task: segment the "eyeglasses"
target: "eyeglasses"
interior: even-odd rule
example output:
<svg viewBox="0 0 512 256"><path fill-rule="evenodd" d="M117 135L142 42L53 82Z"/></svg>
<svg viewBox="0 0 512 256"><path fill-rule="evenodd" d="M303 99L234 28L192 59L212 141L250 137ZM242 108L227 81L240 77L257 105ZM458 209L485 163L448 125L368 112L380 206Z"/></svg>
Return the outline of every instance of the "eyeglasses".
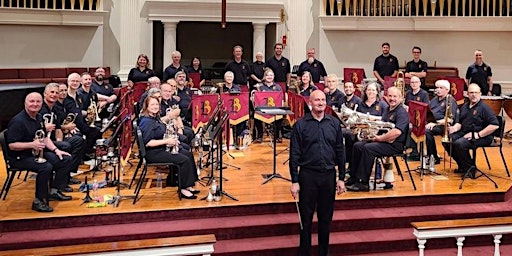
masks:
<svg viewBox="0 0 512 256"><path fill-rule="evenodd" d="M417 51L413 51L414 54L420 54L422 52Z"/></svg>

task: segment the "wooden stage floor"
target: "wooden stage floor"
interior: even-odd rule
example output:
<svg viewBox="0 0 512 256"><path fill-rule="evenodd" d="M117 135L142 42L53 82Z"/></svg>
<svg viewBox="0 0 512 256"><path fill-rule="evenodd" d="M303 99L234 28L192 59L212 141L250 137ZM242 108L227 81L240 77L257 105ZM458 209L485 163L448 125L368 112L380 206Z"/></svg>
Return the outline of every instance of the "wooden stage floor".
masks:
<svg viewBox="0 0 512 256"><path fill-rule="evenodd" d="M128 199L121 201L119 207L115 208L111 205L98 208L87 208L85 204L81 205L84 194L80 192L67 193L73 196L73 200L64 202L50 202L55 211L51 213L38 213L31 210L31 203L33 199L35 179L29 179L26 183L21 179L15 179L6 200L0 200L0 221L20 219L45 218L102 214L198 208L293 202L289 189L291 182L279 179L275 179L264 185L260 184L264 181L262 174L272 173L273 160L271 147L268 140L261 144L252 144L247 149L239 150L230 149L229 153L234 157L224 155L224 163L239 166L240 171L228 166L223 172L223 176L230 180L222 182L224 191L235 197L240 201L235 201L225 197L219 202L209 202L198 200L178 200L177 189L173 187L165 187L160 190L155 187L156 174L153 168L149 170L147 178L151 178L141 191L142 198L134 205ZM475 180L467 179L464 183L463 189L459 189L460 176L450 171L443 172L443 162L437 167L442 176L426 176L421 181L419 174L414 171L413 175L418 190L413 190L408 174L404 172L405 181L401 181L399 176L395 173L396 182L394 188L390 190L379 190L367 192L350 192L337 196L337 200L356 200L362 198L377 198L447 194L500 192L509 190L512 180L507 175L499 154L499 149L487 149L492 170L488 170L482 150L478 150L477 165L494 179L500 185L497 190L490 181L482 177ZM278 144L277 152L285 151L277 156L277 172L289 178L288 163L283 164L288 158L287 146L289 141L285 139L283 144ZM503 149L508 165L512 167L510 156L512 152L512 145L507 142ZM123 181L129 183L135 167L128 167L125 175L121 177ZM100 190L101 195L109 194L116 195L115 188L105 188ZM196 188L200 190L199 198L205 197L208 193L205 187L197 184ZM121 189L121 195L133 195L133 189ZM91 179L91 173L84 173L75 177L83 181L86 175ZM2 160L0 179L5 181L4 164ZM411 168L416 168L420 162L409 162ZM511 120L507 117L507 131L512 127ZM207 176L210 170L204 169L200 177ZM104 179L104 174L99 173L96 177L99 181ZM404 162L399 160L402 170L406 170ZM73 188L77 191L79 186L74 184ZM453 164L452 169L457 167Z"/></svg>

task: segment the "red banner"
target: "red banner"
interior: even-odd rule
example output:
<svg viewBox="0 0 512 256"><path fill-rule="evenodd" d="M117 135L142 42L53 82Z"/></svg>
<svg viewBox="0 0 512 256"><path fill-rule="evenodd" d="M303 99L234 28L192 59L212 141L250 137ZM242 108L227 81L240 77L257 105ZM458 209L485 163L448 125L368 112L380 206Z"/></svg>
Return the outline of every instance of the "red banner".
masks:
<svg viewBox="0 0 512 256"><path fill-rule="evenodd" d="M325 85L324 83L317 83L313 84L318 88L318 90L324 91Z"/></svg>
<svg viewBox="0 0 512 256"><path fill-rule="evenodd" d="M232 126L243 122L249 119L249 92L242 92L244 93L236 94L222 93L221 98L223 102L223 106L229 113L229 122Z"/></svg>
<svg viewBox="0 0 512 256"><path fill-rule="evenodd" d="M132 104L132 106L134 102L138 102L146 90L148 86L148 82L144 81L146 82L138 82L133 85L133 91L132 95L133 99Z"/></svg>
<svg viewBox="0 0 512 256"><path fill-rule="evenodd" d="M356 96L360 97L361 95L363 80L365 77L365 72L363 68L345 68L343 69L344 77L344 82L352 82L354 85L356 89L354 93Z"/></svg>
<svg viewBox="0 0 512 256"><path fill-rule="evenodd" d="M200 127L201 127L208 123L218 103L218 94L207 94L203 95L193 95L191 104L192 108L192 128L196 134Z"/></svg>
<svg viewBox="0 0 512 256"><path fill-rule="evenodd" d="M450 94L453 96L457 103L459 105L464 103L464 94L463 94L465 82L464 78L447 77L442 78L445 79L449 81L450 83Z"/></svg>
<svg viewBox="0 0 512 256"><path fill-rule="evenodd" d="M425 135L426 123L428 104L426 103L415 101L410 101L408 107L409 105L409 118L412 125L411 138L417 143L425 141Z"/></svg>
<svg viewBox="0 0 512 256"><path fill-rule="evenodd" d="M294 93L289 91L288 94L288 104L290 108L290 110L295 114L291 115L288 115L288 119L290 123L291 127L292 126L305 115L305 109L308 105L307 102L304 97L299 94Z"/></svg>
<svg viewBox="0 0 512 256"><path fill-rule="evenodd" d="M189 82L190 88L192 88L200 89L201 74L199 73L189 73L190 83Z"/></svg>
<svg viewBox="0 0 512 256"><path fill-rule="evenodd" d="M271 107L282 107L284 97L282 91L265 91L261 92L254 92L254 104L255 108L262 106ZM274 117L277 121L278 120L283 118L283 116L277 116L265 115L255 112L254 118L262 121L266 123L270 123L274 121Z"/></svg>

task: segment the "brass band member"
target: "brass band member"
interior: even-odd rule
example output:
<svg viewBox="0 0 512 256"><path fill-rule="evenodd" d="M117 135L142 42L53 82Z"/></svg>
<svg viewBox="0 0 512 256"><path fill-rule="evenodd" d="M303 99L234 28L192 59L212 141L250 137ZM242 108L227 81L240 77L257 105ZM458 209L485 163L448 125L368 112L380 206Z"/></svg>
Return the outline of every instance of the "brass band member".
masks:
<svg viewBox="0 0 512 256"><path fill-rule="evenodd" d="M311 73L308 71L304 71L301 77L301 81L300 81L298 86L300 95L307 97L309 97L312 92L318 89L314 84L311 78Z"/></svg>
<svg viewBox="0 0 512 256"><path fill-rule="evenodd" d="M407 111L409 110L408 105L410 101L414 101L423 102L428 104L429 102L429 97L428 92L421 88L421 82L419 77L413 75L410 80L410 85L411 89L406 92L405 99L405 103L404 107ZM411 143L409 146L414 150L410 153L409 157L409 160L418 161L420 156L418 152L416 143L411 139Z"/></svg>
<svg viewBox="0 0 512 256"><path fill-rule="evenodd" d="M469 150L475 147L487 146L491 144L493 140L492 133L499 128L499 124L495 115L488 105L481 101L481 88L476 84L469 84L468 91L469 101L464 104L461 108L459 121L452 126L449 127L449 132L452 137L452 151L451 153L458 166L456 173L464 173L472 166L474 166L473 160L470 155ZM475 178L475 171L473 168L470 174L470 178ZM443 145L449 153L448 146L445 142Z"/></svg>
<svg viewBox="0 0 512 256"><path fill-rule="evenodd" d="M369 191L369 181L372 170L372 167L376 157L388 156L402 152L408 131L409 127L409 119L407 111L403 108L401 91L395 87L388 88L388 98L389 106L382 117L382 121L394 123L396 126L384 134L375 136L373 141L366 141L356 142L353 147L352 169L351 174L355 180L354 185L347 185L347 190L356 192L363 191Z"/></svg>
<svg viewBox="0 0 512 256"><path fill-rule="evenodd" d="M260 86L257 87L259 92L260 91L282 91L282 89L280 85L274 82L274 73L271 68L267 68L264 73L263 82ZM255 143L260 143L262 142L263 132L263 122L259 120L255 119L254 122L255 127L257 131L257 137L254 142ZM276 120L276 129L278 134L274 135L276 136L276 141L281 144L282 140L282 139L280 135L280 131L282 126L282 120ZM257 107L259 106L254 106Z"/></svg>
<svg viewBox="0 0 512 256"><path fill-rule="evenodd" d="M334 107L339 109L341 107L340 102L345 95L344 93L340 91L337 87L338 83L338 77L334 74L329 74L326 78L326 87L324 88L324 92L326 95L326 101L328 106Z"/></svg>
<svg viewBox="0 0 512 256"><path fill-rule="evenodd" d="M242 92L241 91L240 85L234 83L234 73L230 71L227 71L224 75L224 84L222 89L222 93L238 92ZM238 148L244 145L239 145L239 140L240 142L244 135L243 133L246 128L245 123L246 122L242 122L236 125L233 125L233 129L234 145L236 149L240 149Z"/></svg>
<svg viewBox="0 0 512 256"><path fill-rule="evenodd" d="M61 201L66 200L70 200L73 198L64 194L60 191L61 187L66 189L69 175L69 167L71 163L71 158L69 153L59 150L53 143L50 138L46 136L44 124L42 116L38 113L41 109L43 100L40 94L34 92L27 95L25 99L25 108L18 114L12 118L8 125L7 140L9 151L10 162L13 168L32 171L37 173L36 181L35 198L32 205L32 210L40 212L52 212L53 208L49 206L48 201L57 200ZM46 162L41 163L35 162L34 152L38 155L42 154ZM37 130L42 130L42 138L34 138Z"/></svg>
<svg viewBox="0 0 512 256"><path fill-rule="evenodd" d="M450 104L452 111L452 116L456 119L451 121L457 122L457 104L455 100L451 97L450 103L446 101L446 97L449 93L450 87L449 81L445 80L438 80L435 84L436 87L435 92L436 96L430 101L429 106L430 110L431 110L436 122L431 122L426 125L426 129L425 133L426 139L427 153L428 157L433 155L435 160L435 165L440 163L439 155L438 157L434 135L443 135L445 128L445 116L446 108L447 104Z"/></svg>
<svg viewBox="0 0 512 256"><path fill-rule="evenodd" d="M146 147L147 153L146 158L149 163L157 163L172 162L178 164L180 167L180 175L182 187L179 191L184 199L196 199L198 191L194 189L195 182L198 178L197 173L194 167L194 160L191 152L180 148L178 154L173 154L172 152L166 151L166 146L174 146L179 145L179 140L174 138L169 138L163 139L164 135L166 132L166 125L160 121L160 103L157 98L149 96L145 101L142 108L139 127L143 136L144 146Z"/></svg>

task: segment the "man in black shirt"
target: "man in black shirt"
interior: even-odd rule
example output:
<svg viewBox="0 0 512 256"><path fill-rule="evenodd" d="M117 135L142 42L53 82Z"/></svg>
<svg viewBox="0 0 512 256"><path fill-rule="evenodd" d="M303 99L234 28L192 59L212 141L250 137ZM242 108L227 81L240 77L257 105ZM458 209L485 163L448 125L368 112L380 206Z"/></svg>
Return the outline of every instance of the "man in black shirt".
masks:
<svg viewBox="0 0 512 256"><path fill-rule="evenodd" d="M316 90L310 95L311 113L307 114L293 126L290 148L290 172L292 180L291 193L294 198L299 197L299 209L302 226L300 233L300 242L299 255L311 255L311 232L313 215L316 207L318 222L318 255L323 256L328 255L329 235L330 226L332 219L336 192L340 194L346 191L343 179L345 174L345 155L340 120L325 114L326 102L325 94L321 90ZM338 166L338 178L336 178L335 166Z"/></svg>
<svg viewBox="0 0 512 256"><path fill-rule="evenodd" d="M384 85L384 80L385 76L393 77L397 75L399 67L398 59L394 55L390 54L390 45L387 41L382 44L382 54L377 57L374 62L373 72L375 77L382 86Z"/></svg>
<svg viewBox="0 0 512 256"><path fill-rule="evenodd" d="M307 50L307 55L308 59L302 62L299 66L297 73L299 81L300 81L300 77L303 75L304 71L309 71L311 75L313 83L319 83L322 77L326 81L327 73L324 66L322 62L321 62L315 58L315 50L316 49L312 48Z"/></svg>
<svg viewBox="0 0 512 256"><path fill-rule="evenodd" d="M173 51L171 54L172 59L172 63L164 70L163 78L162 82L167 82L168 79L175 78L176 73L180 71L184 72L186 75L186 80L189 81L188 70L185 66L181 64L181 53L178 51Z"/></svg>
<svg viewBox="0 0 512 256"><path fill-rule="evenodd" d="M250 84L250 90L251 92L254 88L255 90L254 85L258 83L262 83L265 67L265 62L263 62L263 53L261 52L257 52L256 55L256 61L252 63L251 67Z"/></svg>
<svg viewBox="0 0 512 256"><path fill-rule="evenodd" d="M289 60L282 55L283 48L283 44L277 42L274 46L274 56L268 59L265 66L273 70L274 76L274 82L278 83L282 88L284 92L286 92L290 83L291 75L291 68Z"/></svg>
<svg viewBox="0 0 512 256"><path fill-rule="evenodd" d="M421 53L421 48L417 46L414 46L412 50L413 58L414 59L410 61L406 64L405 75L406 78L411 78L414 76L420 78L422 88L425 88L425 78L427 74L428 64L424 61L420 59Z"/></svg>
<svg viewBox="0 0 512 256"><path fill-rule="evenodd" d="M486 95L491 96L493 87L492 71L490 66L483 62L483 53L480 49L474 52L475 58L475 62L468 67L465 77L466 83L468 86L470 83L474 83L480 86L482 95Z"/></svg>
<svg viewBox="0 0 512 256"><path fill-rule="evenodd" d="M250 66L248 62L242 59L243 50L241 46L238 45L233 47L233 60L229 61L226 66L225 68L225 72L227 71L231 71L233 72L235 77L233 82L234 84L243 85L247 85L249 75L251 74Z"/></svg>

